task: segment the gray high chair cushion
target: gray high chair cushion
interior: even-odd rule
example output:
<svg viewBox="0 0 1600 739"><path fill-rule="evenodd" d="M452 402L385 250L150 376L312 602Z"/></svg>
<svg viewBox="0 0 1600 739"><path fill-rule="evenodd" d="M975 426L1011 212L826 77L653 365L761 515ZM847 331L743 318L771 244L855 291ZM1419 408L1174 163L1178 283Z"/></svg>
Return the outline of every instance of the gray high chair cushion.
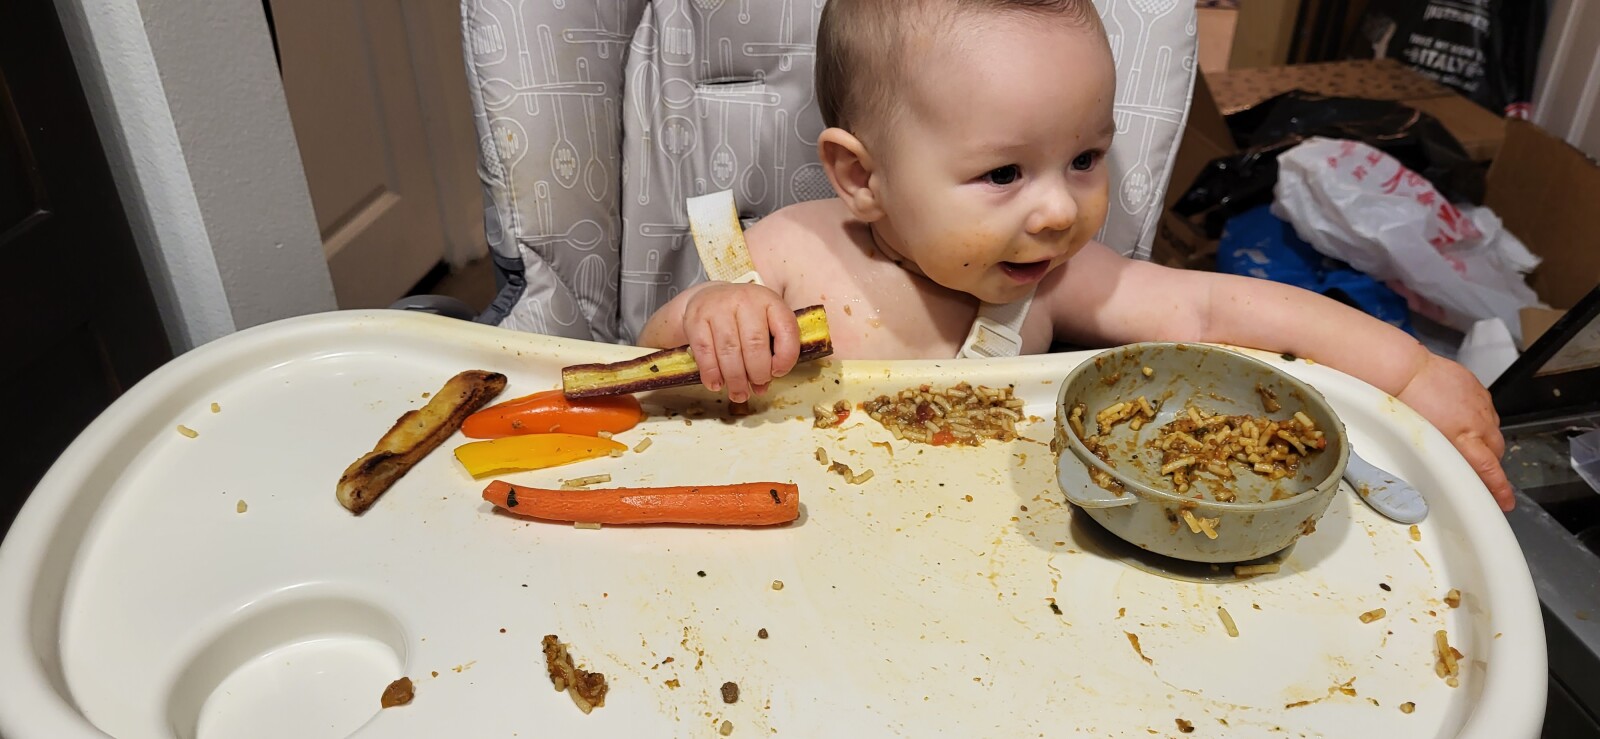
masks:
<svg viewBox="0 0 1600 739"><path fill-rule="evenodd" d="M746 224L791 203L834 196L816 155L815 142L823 127L813 86L813 42L823 0L462 0L464 51L480 145L479 172L485 187L486 231L504 287L480 320L519 330L610 342L632 342L655 309L704 276L690 238L683 206L687 197L731 188ZM1112 184L1111 213L1099 239L1128 256L1147 258L1195 74L1195 9L1187 0L1097 0L1117 64L1116 137L1108 157Z"/></svg>

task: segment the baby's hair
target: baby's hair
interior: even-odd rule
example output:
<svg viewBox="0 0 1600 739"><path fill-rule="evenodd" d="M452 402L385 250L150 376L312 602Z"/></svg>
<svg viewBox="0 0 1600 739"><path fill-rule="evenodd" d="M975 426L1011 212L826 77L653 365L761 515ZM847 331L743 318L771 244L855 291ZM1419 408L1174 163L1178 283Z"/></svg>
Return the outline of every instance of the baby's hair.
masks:
<svg viewBox="0 0 1600 739"><path fill-rule="evenodd" d="M824 124L857 132L868 123L886 124L895 111L892 91L900 85L914 57L908 42L915 38L932 39L949 32L948 23L965 13L1017 12L1056 17L1103 34L1098 13L1091 0L828 0L822 13L816 42L815 87Z"/></svg>

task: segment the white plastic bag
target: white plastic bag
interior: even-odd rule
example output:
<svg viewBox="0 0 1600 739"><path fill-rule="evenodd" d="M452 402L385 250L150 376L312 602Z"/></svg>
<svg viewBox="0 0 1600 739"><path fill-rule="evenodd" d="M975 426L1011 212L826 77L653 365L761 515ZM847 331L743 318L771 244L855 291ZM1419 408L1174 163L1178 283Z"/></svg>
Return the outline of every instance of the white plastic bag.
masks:
<svg viewBox="0 0 1600 739"><path fill-rule="evenodd" d="M1437 312L1425 305L1413 307L1462 332L1468 331L1477 320L1499 318L1520 342L1519 308L1542 305L1523 277L1541 261L1503 228L1499 219L1487 208L1456 209L1426 180L1383 152L1360 142L1313 137L1280 155L1273 211L1321 254L1347 262L1355 268L1432 303Z"/></svg>

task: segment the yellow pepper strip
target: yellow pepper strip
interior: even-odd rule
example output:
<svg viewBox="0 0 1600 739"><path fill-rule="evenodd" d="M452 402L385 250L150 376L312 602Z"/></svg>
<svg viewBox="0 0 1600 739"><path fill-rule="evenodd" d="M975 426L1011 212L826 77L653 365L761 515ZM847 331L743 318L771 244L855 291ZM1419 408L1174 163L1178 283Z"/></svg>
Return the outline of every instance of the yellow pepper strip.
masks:
<svg viewBox="0 0 1600 739"><path fill-rule="evenodd" d="M491 474L552 467L627 450L626 446L616 441L590 436L559 433L545 433L508 437L464 444L455 449L455 456L475 478Z"/></svg>

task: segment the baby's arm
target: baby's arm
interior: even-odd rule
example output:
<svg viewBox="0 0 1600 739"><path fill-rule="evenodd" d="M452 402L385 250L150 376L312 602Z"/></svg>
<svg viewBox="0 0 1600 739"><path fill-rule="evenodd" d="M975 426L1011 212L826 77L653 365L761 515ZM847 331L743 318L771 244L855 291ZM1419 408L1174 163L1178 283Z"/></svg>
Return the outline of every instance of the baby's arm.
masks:
<svg viewBox="0 0 1600 739"><path fill-rule="evenodd" d="M1052 317L1058 339L1089 345L1111 345L1150 340L1196 341L1237 345L1306 357L1359 378L1407 403L1441 430L1472 465L1505 510L1512 506L1511 488L1498 462L1505 446L1489 394L1468 370L1427 350L1405 332L1333 300L1302 289L1265 280L1200 271L1176 270L1122 257L1104 246L1093 242L1071 260L1051 292Z"/></svg>

